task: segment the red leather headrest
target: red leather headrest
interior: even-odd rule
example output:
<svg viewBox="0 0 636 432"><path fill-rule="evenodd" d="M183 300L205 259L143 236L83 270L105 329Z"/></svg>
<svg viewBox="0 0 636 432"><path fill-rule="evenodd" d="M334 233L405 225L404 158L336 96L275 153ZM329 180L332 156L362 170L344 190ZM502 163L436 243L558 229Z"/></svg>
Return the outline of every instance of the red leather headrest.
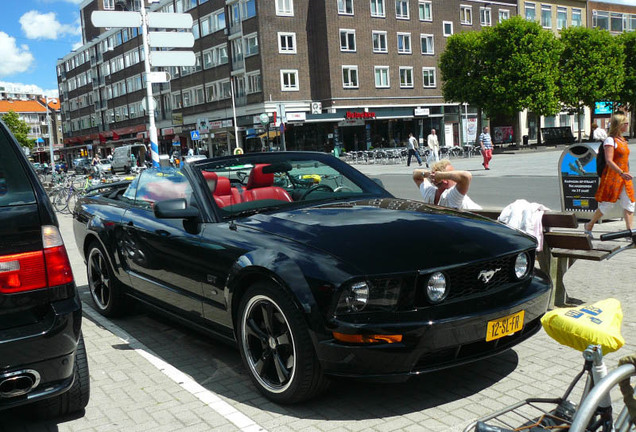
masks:
<svg viewBox="0 0 636 432"><path fill-rule="evenodd" d="M226 177L218 177L217 181L216 188L213 194L217 196L220 196L231 195L231 185L230 180Z"/></svg>
<svg viewBox="0 0 636 432"><path fill-rule="evenodd" d="M269 165L267 164L256 164L252 170L249 177L246 187L248 189L272 186L274 181L274 173L269 173L267 174L263 173L263 168Z"/></svg>

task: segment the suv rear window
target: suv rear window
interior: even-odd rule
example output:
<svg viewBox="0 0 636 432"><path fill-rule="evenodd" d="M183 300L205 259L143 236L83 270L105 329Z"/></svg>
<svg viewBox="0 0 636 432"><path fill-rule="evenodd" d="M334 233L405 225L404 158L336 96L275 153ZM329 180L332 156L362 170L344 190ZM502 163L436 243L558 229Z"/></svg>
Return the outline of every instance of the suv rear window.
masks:
<svg viewBox="0 0 636 432"><path fill-rule="evenodd" d="M25 172L22 164L15 152L15 148L10 141L10 138L4 128L0 128L0 158L0 207L8 207L35 203L36 201L32 186Z"/></svg>

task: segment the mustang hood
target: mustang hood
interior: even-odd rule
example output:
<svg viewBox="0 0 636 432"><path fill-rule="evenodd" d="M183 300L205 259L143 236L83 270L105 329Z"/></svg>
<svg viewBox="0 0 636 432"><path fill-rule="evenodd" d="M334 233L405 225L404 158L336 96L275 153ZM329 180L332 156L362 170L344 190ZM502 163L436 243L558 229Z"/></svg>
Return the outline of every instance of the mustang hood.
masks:
<svg viewBox="0 0 636 432"><path fill-rule="evenodd" d="M239 224L291 239L310 247L326 252L348 263L356 263L357 268L367 274L390 273L450 265L457 263L490 258L536 246L534 239L522 233L495 222L487 220L468 213L429 205L420 202L391 198L378 199L323 205L266 215L261 214L242 220Z"/></svg>

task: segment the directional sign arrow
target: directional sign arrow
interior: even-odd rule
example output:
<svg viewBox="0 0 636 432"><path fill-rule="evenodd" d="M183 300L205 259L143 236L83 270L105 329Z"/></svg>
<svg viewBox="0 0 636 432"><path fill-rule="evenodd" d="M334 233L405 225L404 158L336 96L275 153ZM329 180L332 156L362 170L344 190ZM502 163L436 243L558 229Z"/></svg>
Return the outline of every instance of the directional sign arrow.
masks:
<svg viewBox="0 0 636 432"><path fill-rule="evenodd" d="M148 27L155 28L185 29L191 29L193 24L193 19L191 15L186 13L169 13L149 12L147 15L148 23Z"/></svg>
<svg viewBox="0 0 636 432"><path fill-rule="evenodd" d="M91 21L94 27L111 27L115 28L132 27L140 27L142 22L141 15L139 12L116 11L94 11L91 15Z"/></svg>
<svg viewBox="0 0 636 432"><path fill-rule="evenodd" d="M148 34L150 47L155 48L164 47L191 48L194 44L194 35L190 32L149 32Z"/></svg>

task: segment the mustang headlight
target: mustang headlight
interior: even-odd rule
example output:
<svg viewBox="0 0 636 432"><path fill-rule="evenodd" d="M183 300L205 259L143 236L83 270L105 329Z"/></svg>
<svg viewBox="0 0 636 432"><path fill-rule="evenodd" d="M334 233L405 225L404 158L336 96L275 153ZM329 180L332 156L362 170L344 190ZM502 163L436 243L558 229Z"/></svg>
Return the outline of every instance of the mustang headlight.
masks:
<svg viewBox="0 0 636 432"><path fill-rule="evenodd" d="M386 311L394 310L397 305L399 297L401 285L401 280L397 279L378 279L367 282L354 282L344 288L340 296L336 310L336 314L373 311L381 310Z"/></svg>
<svg viewBox="0 0 636 432"><path fill-rule="evenodd" d="M528 253L523 252L518 254L515 261L514 268L515 275L517 279L521 279L527 275L530 269Z"/></svg>
<svg viewBox="0 0 636 432"><path fill-rule="evenodd" d="M448 287L447 283L446 278L442 272L436 272L431 274L427 282L426 287L426 295L430 302L434 303L438 303L445 299L448 294Z"/></svg>

